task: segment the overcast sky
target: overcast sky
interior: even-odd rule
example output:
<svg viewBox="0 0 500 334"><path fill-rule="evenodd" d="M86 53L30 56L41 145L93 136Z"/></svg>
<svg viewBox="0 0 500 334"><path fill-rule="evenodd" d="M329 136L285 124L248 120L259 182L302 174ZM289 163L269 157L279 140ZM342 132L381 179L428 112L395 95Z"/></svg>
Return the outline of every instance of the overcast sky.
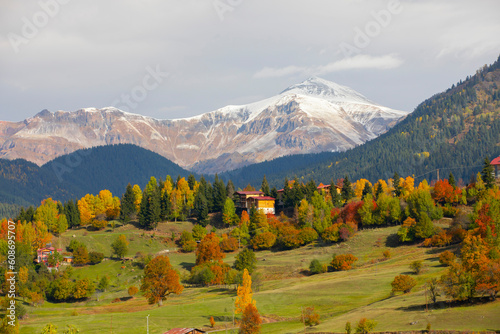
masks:
<svg viewBox="0 0 500 334"><path fill-rule="evenodd" d="M500 54L500 0L415 0L411 1L363 0L187 0L51 0L29 1L1 0L0 5L0 120L20 121L44 109L73 111L85 107L104 107L113 105L132 112L164 119L187 117L214 110L229 104L245 104L275 95L289 86L315 75L352 88L374 101L391 108L412 111L420 102L472 74L481 66L494 62Z"/></svg>

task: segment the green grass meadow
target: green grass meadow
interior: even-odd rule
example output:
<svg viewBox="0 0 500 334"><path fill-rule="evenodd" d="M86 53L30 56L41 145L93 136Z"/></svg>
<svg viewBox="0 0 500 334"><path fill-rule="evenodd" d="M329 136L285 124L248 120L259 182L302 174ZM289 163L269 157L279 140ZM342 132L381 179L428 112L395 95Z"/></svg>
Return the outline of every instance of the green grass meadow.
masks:
<svg viewBox="0 0 500 334"><path fill-rule="evenodd" d="M480 330L500 330L500 301L491 302L469 306L450 307L443 296L439 297L438 305L426 307L425 282L433 277L438 277L446 270L438 261L439 253L445 249L422 248L415 245L394 247L394 235L399 227L388 227L361 231L348 242L331 245L315 244L289 251L262 251L256 253L258 261L257 271L262 274L263 280L254 296L260 313L263 317L262 333L343 332L347 321L355 325L362 317L377 320L376 331L424 330L429 322L433 330L444 329L481 331ZM21 322L21 333L40 333L45 324L50 323L57 325L60 333L68 323L78 327L81 333L146 333L146 319L149 314L149 330L151 334L162 333L174 327L199 327L209 331L218 330L224 333L232 327L233 308L236 292L233 287L186 287L181 295L169 297L162 307L147 304L146 299L139 293L133 298L128 299L127 288L132 285L140 286L142 271L130 263L110 259L94 266L74 268L73 278L89 278L97 282L104 274L110 278L110 286L107 291L94 296L87 301L73 304L63 303L57 304L46 302L38 308L29 307L29 318ZM185 276L195 260L194 253L187 254L177 253L175 244L166 240L173 232L178 236L183 229L190 229L192 225L186 222L175 223L162 223L154 236L151 232L144 233L131 225L121 226L101 232L68 231L59 241L64 247L74 238L86 244L89 250L104 252L105 256L111 255L110 245L117 235L124 234L131 240L127 256L133 257L138 251L154 254L167 250L172 264ZM311 260L316 258L324 263L330 262L333 254L352 253L358 258L355 268L349 271L328 273L311 276L307 276L307 269ZM412 275L419 282L410 294L391 296L391 282L397 274L410 274L409 264L416 260L424 260L425 270L419 275ZM312 305L320 315L321 324L306 329L300 319L301 309ZM233 264L236 253L228 254L224 260L227 264ZM212 329L208 327L211 315L216 321L216 327ZM392 257L384 261L382 252L390 250ZM117 298L123 298L121 302L112 302Z"/></svg>

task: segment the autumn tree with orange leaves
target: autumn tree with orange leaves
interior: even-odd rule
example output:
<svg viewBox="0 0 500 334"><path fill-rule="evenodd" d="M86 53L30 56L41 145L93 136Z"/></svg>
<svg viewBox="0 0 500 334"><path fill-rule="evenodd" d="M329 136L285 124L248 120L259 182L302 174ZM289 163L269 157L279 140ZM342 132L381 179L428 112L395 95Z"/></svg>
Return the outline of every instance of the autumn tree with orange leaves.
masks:
<svg viewBox="0 0 500 334"><path fill-rule="evenodd" d="M174 293L178 295L182 292L184 287L180 283L179 277L178 275L171 265L168 257L164 255L156 257L147 264L144 270L144 277L140 288L144 295L147 299L149 304L158 303L158 306L162 306L163 302L170 294Z"/></svg>
<svg viewBox="0 0 500 334"><path fill-rule="evenodd" d="M452 204L458 203L458 202L461 197L461 191L459 188L455 188L446 180L441 180L437 181L432 192L432 198L437 202L443 205L447 203Z"/></svg>
<svg viewBox="0 0 500 334"><path fill-rule="evenodd" d="M222 260L225 256L220 247L220 241L216 234L212 232L204 237L201 241L196 250L196 265L200 265L206 263L206 262Z"/></svg>
<svg viewBox="0 0 500 334"><path fill-rule="evenodd" d="M244 308L242 319L240 323L240 329L239 333L244 334L254 334L259 333L261 328L262 320L258 311L254 304L249 304Z"/></svg>

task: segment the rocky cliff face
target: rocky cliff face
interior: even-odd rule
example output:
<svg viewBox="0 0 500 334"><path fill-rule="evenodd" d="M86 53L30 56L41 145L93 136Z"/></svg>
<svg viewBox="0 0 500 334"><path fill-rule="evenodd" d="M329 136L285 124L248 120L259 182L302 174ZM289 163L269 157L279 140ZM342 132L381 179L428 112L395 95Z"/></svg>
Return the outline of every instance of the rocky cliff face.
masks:
<svg viewBox="0 0 500 334"><path fill-rule="evenodd" d="M372 102L353 90L318 78L313 78L290 87L278 95L252 104L240 106L229 106L191 118L168 120L161 120L124 112L113 107L100 109L88 108L72 112L58 111L53 113L45 110L22 122L0 122L0 158L12 159L23 158L41 165L58 156L70 153L80 148L121 143L131 143L158 153L183 167L202 173L215 173L286 155L327 151L342 151L364 143L380 135L403 119L408 113L387 108Z"/></svg>

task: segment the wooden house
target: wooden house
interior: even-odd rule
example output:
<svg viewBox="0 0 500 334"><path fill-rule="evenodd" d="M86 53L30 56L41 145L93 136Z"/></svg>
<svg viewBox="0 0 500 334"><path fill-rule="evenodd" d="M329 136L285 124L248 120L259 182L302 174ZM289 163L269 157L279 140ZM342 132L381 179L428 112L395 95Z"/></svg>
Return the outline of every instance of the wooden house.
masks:
<svg viewBox="0 0 500 334"><path fill-rule="evenodd" d="M56 249L53 247L47 245L46 247L37 249L37 258L36 262L39 263L43 263L47 264L48 258L50 255L54 254L55 251L60 252L63 250L61 249Z"/></svg>
<svg viewBox="0 0 500 334"><path fill-rule="evenodd" d="M240 209L249 209L251 206L249 202L249 199L253 197L259 197L264 196L264 193L260 191L238 191L234 193L237 197L237 200L235 204L236 207Z"/></svg>
<svg viewBox="0 0 500 334"><path fill-rule="evenodd" d="M500 179L500 157L496 157L498 158L493 159L490 164L495 168L495 170L494 174L496 179Z"/></svg>
<svg viewBox="0 0 500 334"><path fill-rule="evenodd" d="M275 198L267 196L259 196L255 197L251 197L248 199L248 203L251 208L252 204L257 210L261 210L266 214L275 214Z"/></svg>
<svg viewBox="0 0 500 334"><path fill-rule="evenodd" d="M193 328L174 328L162 334L200 334L207 333L204 331L199 329Z"/></svg>

